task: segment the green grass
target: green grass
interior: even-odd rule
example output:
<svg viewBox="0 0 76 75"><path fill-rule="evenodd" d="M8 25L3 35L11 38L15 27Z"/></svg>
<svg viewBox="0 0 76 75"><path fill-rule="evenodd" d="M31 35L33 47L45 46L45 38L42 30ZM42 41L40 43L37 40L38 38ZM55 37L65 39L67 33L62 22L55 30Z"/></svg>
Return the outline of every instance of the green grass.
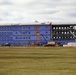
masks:
<svg viewBox="0 0 76 75"><path fill-rule="evenodd" d="M56 47L44 48L46 47L41 48L35 47L36 48L30 47L31 48L27 47L29 48L25 47L0 47L0 75L76 75L76 48L71 47L69 48L60 47Z"/></svg>

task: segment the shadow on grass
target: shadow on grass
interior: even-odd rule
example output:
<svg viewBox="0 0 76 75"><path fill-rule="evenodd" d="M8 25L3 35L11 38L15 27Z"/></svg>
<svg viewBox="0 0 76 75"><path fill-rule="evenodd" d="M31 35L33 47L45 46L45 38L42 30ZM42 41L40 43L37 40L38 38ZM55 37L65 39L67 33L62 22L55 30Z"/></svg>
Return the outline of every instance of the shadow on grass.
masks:
<svg viewBox="0 0 76 75"><path fill-rule="evenodd" d="M56 59L61 58L59 59L66 58L68 59L69 58L76 58L76 57L63 56L62 57L58 56L45 56L47 57L43 56L4 56L0 57L0 59Z"/></svg>

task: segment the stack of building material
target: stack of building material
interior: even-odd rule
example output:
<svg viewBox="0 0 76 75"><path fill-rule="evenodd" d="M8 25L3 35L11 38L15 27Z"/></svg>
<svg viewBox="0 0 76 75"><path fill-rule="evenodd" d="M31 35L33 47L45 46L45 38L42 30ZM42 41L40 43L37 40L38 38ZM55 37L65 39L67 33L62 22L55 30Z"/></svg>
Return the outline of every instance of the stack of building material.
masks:
<svg viewBox="0 0 76 75"><path fill-rule="evenodd" d="M66 44L68 45L63 45L63 47L76 47L76 42L70 42L68 43Z"/></svg>

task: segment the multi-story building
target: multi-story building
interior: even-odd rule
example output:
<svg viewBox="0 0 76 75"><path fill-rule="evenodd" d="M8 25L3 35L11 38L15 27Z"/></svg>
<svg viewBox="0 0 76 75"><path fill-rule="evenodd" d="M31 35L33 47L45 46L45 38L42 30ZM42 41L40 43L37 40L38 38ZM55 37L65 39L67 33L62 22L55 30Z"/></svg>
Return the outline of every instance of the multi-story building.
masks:
<svg viewBox="0 0 76 75"><path fill-rule="evenodd" d="M40 44L41 45L45 44L49 41L54 41L59 43L63 45L64 44L65 44L69 42L75 42L76 40L76 24L12 24L14 25L9 24L7 25L0 25L0 45L4 45L9 43L11 46L25 46L36 45Z"/></svg>
<svg viewBox="0 0 76 75"><path fill-rule="evenodd" d="M46 44L46 42L51 40L51 28L50 24L20 24L22 25L16 24L12 24L14 25L0 25L0 43L1 45L5 45L6 43L10 43L10 45L15 46L26 46L33 45L34 43L34 45L39 43L40 44Z"/></svg>
<svg viewBox="0 0 76 75"><path fill-rule="evenodd" d="M53 24L52 27L52 39L53 41L61 43L62 45L67 43L70 42L75 42L76 36L76 24Z"/></svg>

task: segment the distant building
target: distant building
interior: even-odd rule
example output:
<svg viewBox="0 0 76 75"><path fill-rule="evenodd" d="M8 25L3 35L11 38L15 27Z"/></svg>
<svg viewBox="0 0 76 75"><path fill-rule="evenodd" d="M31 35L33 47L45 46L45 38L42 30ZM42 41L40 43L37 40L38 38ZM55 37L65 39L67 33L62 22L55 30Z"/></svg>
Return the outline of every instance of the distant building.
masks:
<svg viewBox="0 0 76 75"><path fill-rule="evenodd" d="M62 45L67 43L70 42L75 42L76 36L75 38L76 32L76 24L53 24L52 27L52 40L58 42L62 44Z"/></svg>
<svg viewBox="0 0 76 75"><path fill-rule="evenodd" d="M59 43L62 44L62 45L67 43L68 42L74 42L76 41L75 38L76 40L75 34L76 36L76 24L48 24L44 23L38 24L39 23L35 24L37 23L33 24L14 24L0 25L0 45L5 45L6 43L11 45L12 46L27 46L40 44L43 45L50 41L54 41Z"/></svg>
<svg viewBox="0 0 76 75"><path fill-rule="evenodd" d="M19 24L21 25L17 24L11 24L13 25L9 24L10 25L6 24L8 25L0 25L0 43L1 45L5 45L6 43L10 43L11 46L29 46L33 44L34 44L34 45L39 43L42 44L47 44L45 43L51 40L51 32L50 28L51 30L50 26L51 28L50 24Z"/></svg>

